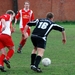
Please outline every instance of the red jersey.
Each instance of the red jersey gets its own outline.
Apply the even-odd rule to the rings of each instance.
[[[9,17],[7,17],[9,15],[6,14],[1,16],[0,16],[0,20],[2,19],[8,20],[9,19]],[[2,32],[2,24],[1,21],[0,21],[0,33]],[[6,15],[7,15],[7,16]]]
[[[11,24],[12,26],[11,21],[11,16],[9,14],[5,14],[5,15],[0,16],[0,20],[3,19],[5,20],[6,26],[5,30],[1,31],[3,29],[1,28],[5,26],[1,23],[1,20],[0,22],[0,33],[4,34],[11,35]]]
[[[33,11],[29,9],[27,12],[25,9],[21,9],[23,10],[20,10],[17,14],[15,18],[18,19],[20,18],[20,28],[24,28],[26,24],[30,21],[34,20],[34,18]]]

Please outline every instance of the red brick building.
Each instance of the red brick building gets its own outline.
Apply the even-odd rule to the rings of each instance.
[[[30,10],[31,8],[34,12],[35,18],[44,18],[47,12],[53,12],[55,16],[55,21],[66,21],[64,20],[69,21],[75,21],[75,0],[29,0],[30,2]],[[14,10],[16,8],[15,4],[15,0],[0,0],[0,15],[5,13],[6,11],[6,10],[10,9]],[[17,0],[18,2],[17,1],[18,9],[19,11],[22,7],[23,8],[25,0]]]

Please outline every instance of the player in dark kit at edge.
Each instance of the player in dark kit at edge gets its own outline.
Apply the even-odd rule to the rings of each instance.
[[[33,51],[32,49],[31,60],[31,69],[37,72],[42,72],[42,71],[39,67],[39,65],[43,56],[46,45],[47,37],[49,33],[53,30],[56,30],[62,33],[62,41],[64,45],[66,42],[66,38],[65,29],[61,26],[54,23],[53,20],[54,16],[53,13],[49,12],[49,14],[48,12],[45,19],[37,19],[34,21],[29,22],[25,28],[24,33],[25,38],[29,37],[28,36],[26,33],[26,29],[27,30],[29,26],[35,26],[36,24],[36,26],[33,31],[31,36],[31,40],[34,47]]]

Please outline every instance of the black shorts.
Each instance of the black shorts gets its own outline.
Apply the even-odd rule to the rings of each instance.
[[[46,45],[46,40],[45,42],[42,38],[34,36],[31,36],[31,40],[35,48],[36,47],[45,49]]]

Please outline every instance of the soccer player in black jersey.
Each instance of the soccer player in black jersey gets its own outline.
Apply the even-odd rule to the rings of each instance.
[[[47,14],[45,19],[37,19],[34,21],[29,22],[25,28],[24,33],[25,38],[29,37],[28,36],[26,33],[27,28],[30,26],[35,26],[36,24],[36,26],[33,31],[31,36],[31,40],[33,44],[34,48],[32,51],[31,58],[31,69],[37,72],[42,72],[42,70],[38,67],[42,58],[42,56],[43,56],[46,45],[47,37],[49,33],[53,30],[56,30],[62,33],[62,41],[65,45],[66,41],[66,38],[65,29],[61,26],[58,25],[53,22],[54,15],[52,15],[54,14],[50,12],[48,13]]]

